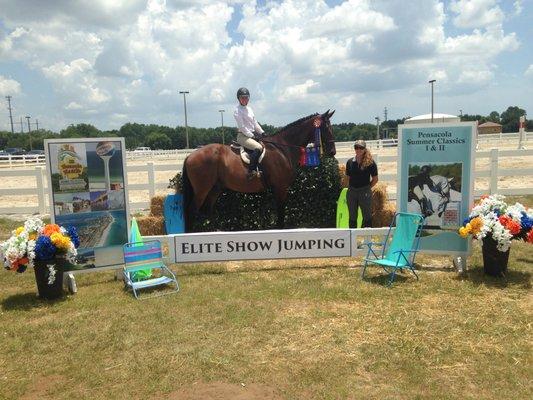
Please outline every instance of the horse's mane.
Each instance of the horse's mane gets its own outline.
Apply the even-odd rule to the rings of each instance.
[[[292,127],[301,123],[302,122],[311,118],[319,115],[319,113],[315,113],[299,119],[293,122],[278,130],[277,131],[275,134],[277,134],[286,130]]]

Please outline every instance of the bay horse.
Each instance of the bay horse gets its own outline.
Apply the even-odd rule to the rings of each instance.
[[[211,212],[216,201],[223,188],[243,193],[257,193],[272,189],[276,205],[277,215],[276,226],[280,229],[284,227],[285,205],[288,190],[294,180],[302,148],[315,140],[315,132],[318,126],[321,134],[322,147],[326,156],[334,156],[336,151],[330,119],[334,112],[328,111],[323,114],[313,114],[298,120],[288,125],[272,136],[266,136],[261,140],[266,150],[261,165],[263,172],[262,178],[256,177],[251,180],[247,179],[248,168],[243,162],[240,155],[231,150],[230,146],[219,144],[209,144],[191,153],[184,161],[182,174],[183,184],[185,231],[191,232],[194,217],[201,211]]]

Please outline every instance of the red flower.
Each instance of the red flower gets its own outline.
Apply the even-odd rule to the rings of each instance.
[[[503,215],[498,218],[500,223],[505,227],[506,227],[508,230],[507,225],[511,219],[508,216],[504,215]]]
[[[505,227],[510,231],[512,235],[516,235],[520,233],[521,229],[521,225],[515,221],[511,219],[511,221],[510,219]]]
[[[528,243],[532,243],[533,245],[533,228],[527,233],[527,237],[526,239]]]

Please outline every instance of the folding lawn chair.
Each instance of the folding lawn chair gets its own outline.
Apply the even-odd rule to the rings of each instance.
[[[133,242],[123,245],[125,266],[123,271],[125,287],[132,289],[135,298],[146,298],[147,296],[140,297],[138,292],[142,289],[151,288],[174,283],[175,289],[171,291],[165,291],[149,297],[155,297],[179,291],[179,287],[178,282],[175,276],[162,261],[161,243],[157,240],[143,242]],[[155,272],[159,270],[159,276],[151,275],[150,279],[142,279],[137,272],[142,270],[150,269]]]
[[[419,279],[414,269],[414,260],[418,250],[420,237],[423,225],[424,218],[418,214],[400,212],[395,214],[390,226],[384,243],[365,243],[368,247],[368,251],[362,273],[362,277],[364,280],[366,268],[369,263],[380,265],[390,276],[388,286],[392,285],[397,270],[401,271],[405,268],[411,270],[418,280]],[[395,231],[389,244],[389,238],[395,225]],[[373,246],[381,246],[381,249],[374,249]]]

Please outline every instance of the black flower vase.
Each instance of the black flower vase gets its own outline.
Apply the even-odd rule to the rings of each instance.
[[[509,258],[510,248],[505,252],[499,251],[497,248],[497,242],[490,236],[486,236],[488,237],[483,238],[482,245],[483,265],[485,274],[492,276],[499,277],[505,276],[507,270],[508,262]]]
[[[34,269],[38,293],[39,298],[51,300],[59,298],[63,296],[63,277],[65,258],[54,258],[54,259],[43,261],[44,260],[34,261]],[[51,269],[56,272],[54,274]]]

